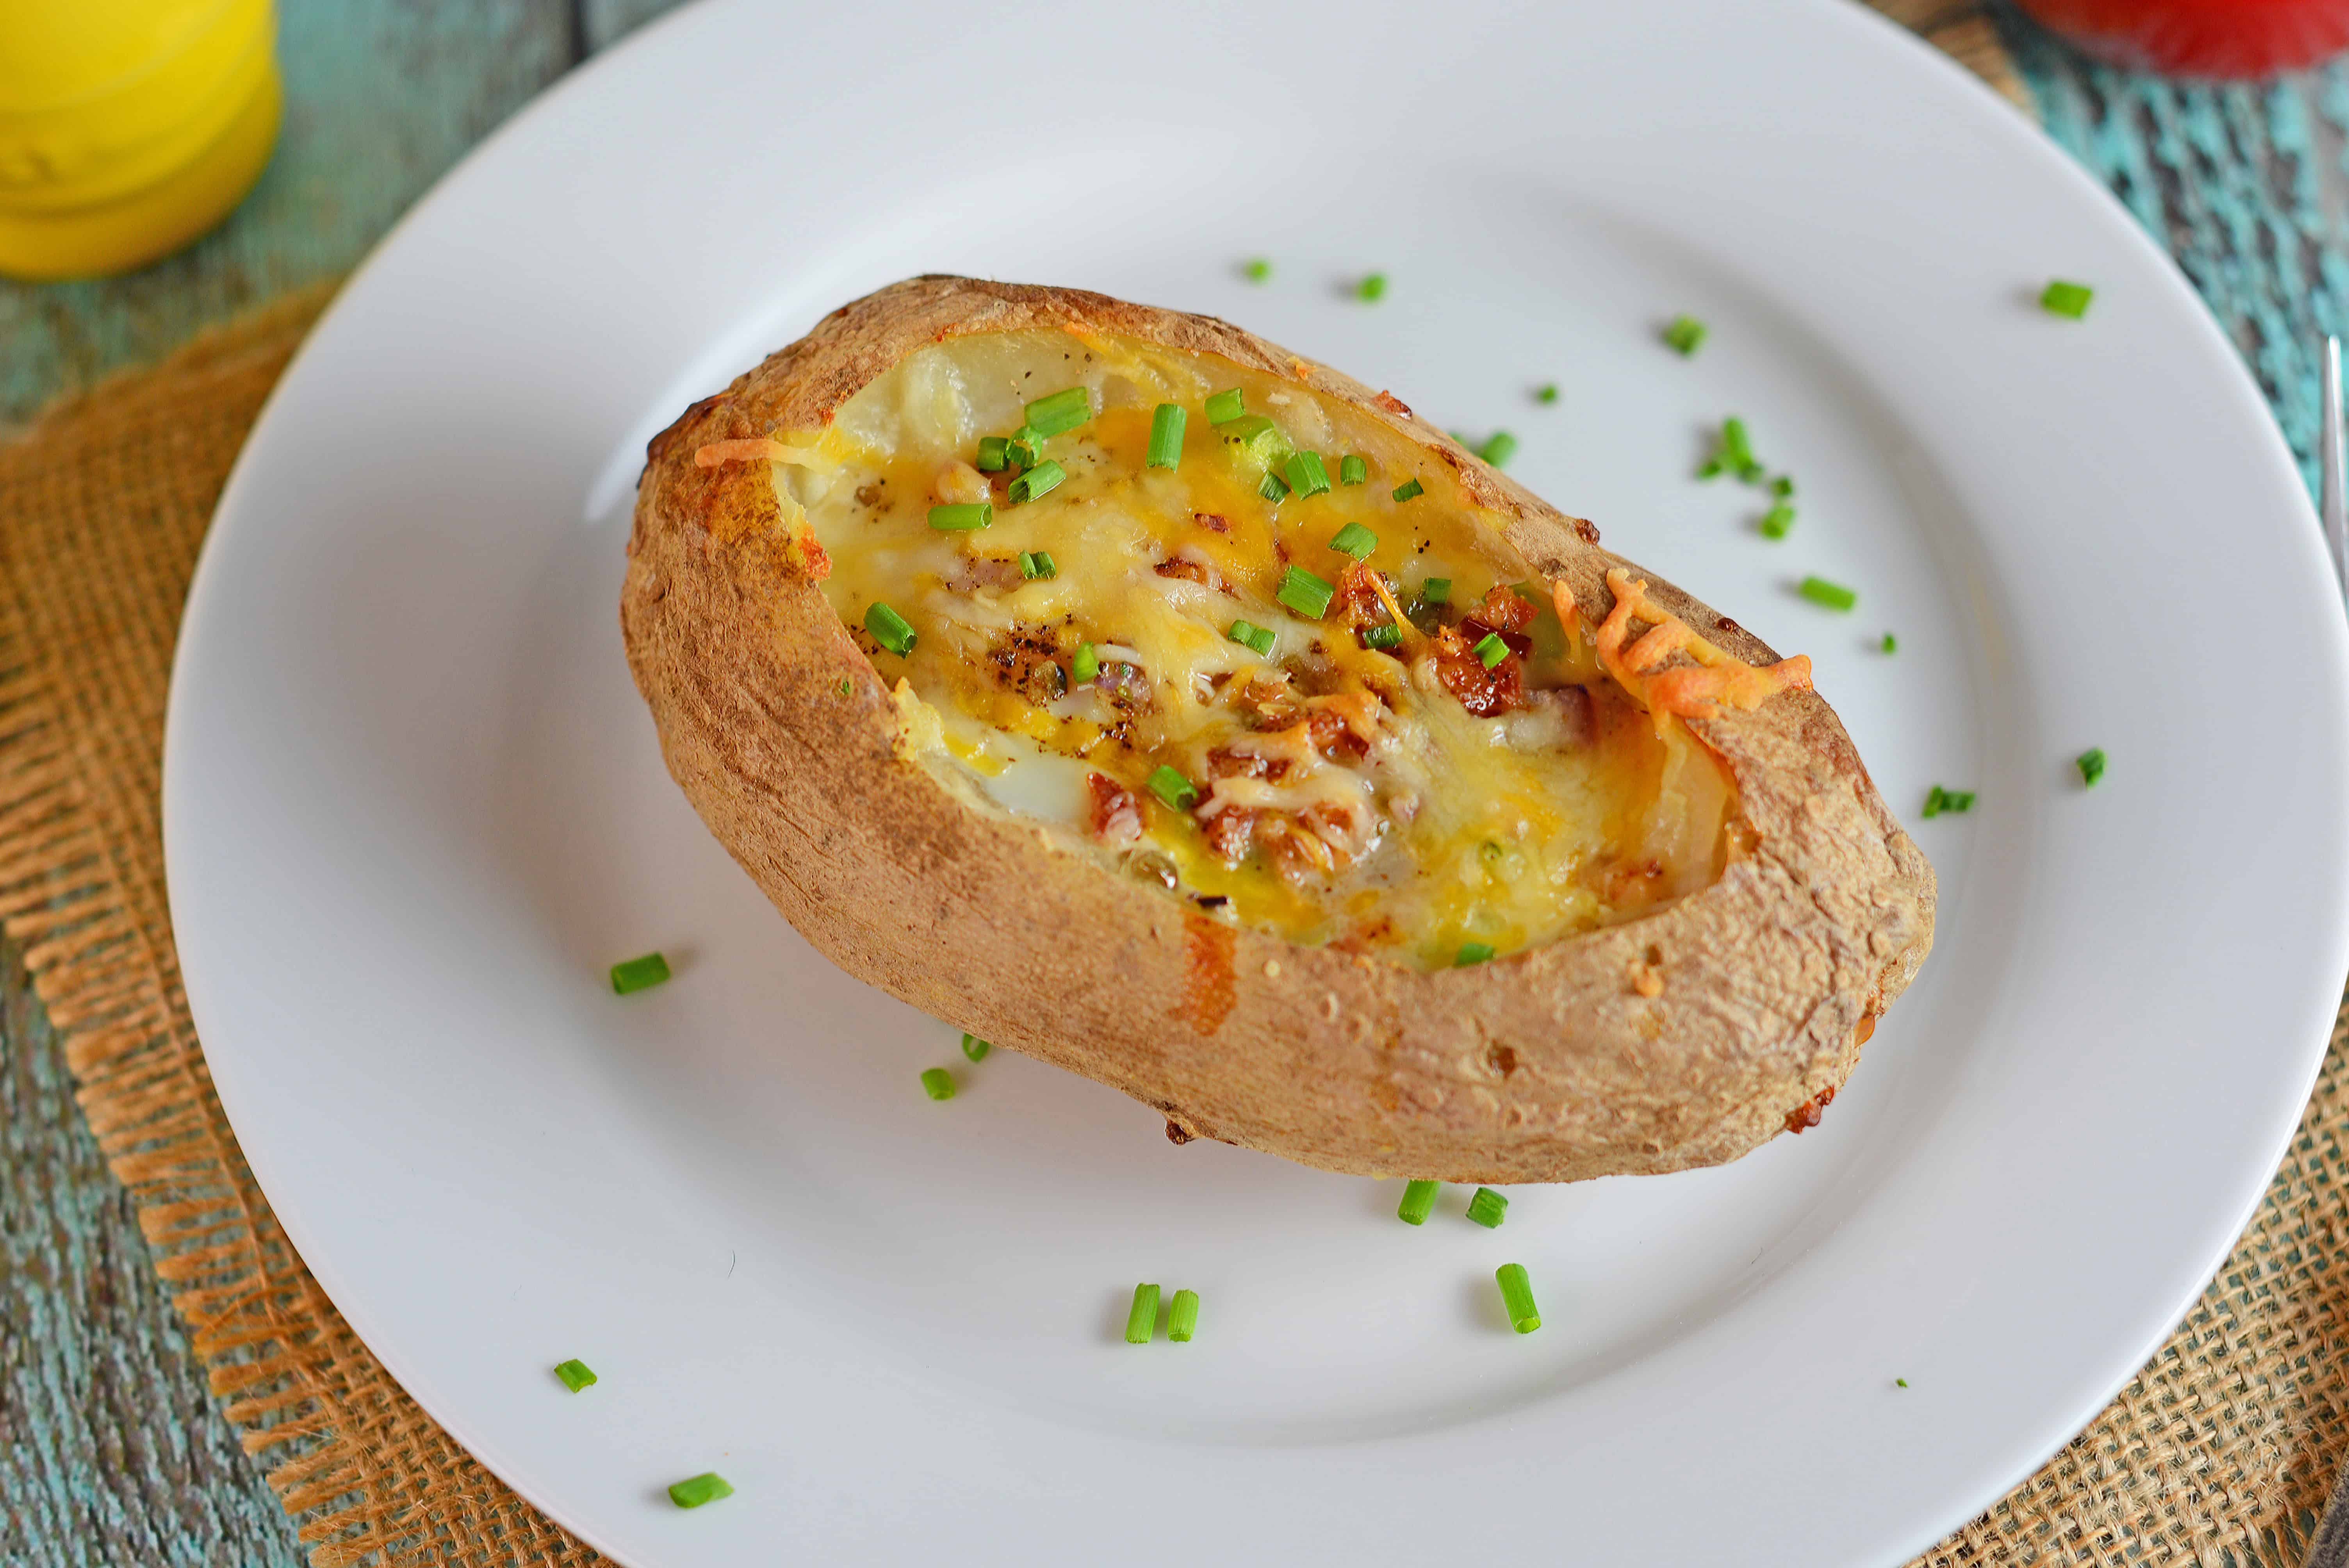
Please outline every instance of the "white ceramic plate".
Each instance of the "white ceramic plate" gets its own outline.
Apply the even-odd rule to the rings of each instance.
[[[2186,285],[2115,204],[1956,67],[1844,4],[1338,5],[1112,13],[1044,1],[974,27],[968,7],[886,0],[818,13],[716,5],[676,17],[555,90],[445,181],[350,285],[276,392],[222,501],[189,608],[170,722],[166,800],[172,903],[191,1006],[245,1153],[316,1277],[405,1386],[497,1473],[626,1563],[1895,1563],[1992,1500],[2085,1421],[2186,1306],[2247,1216],[2304,1098],[2347,963],[2344,623],[2299,480],[2252,385]],[[1394,1222],[1397,1190],[1213,1144],[1171,1148],[1149,1109],[1015,1056],[965,1069],[953,1031],[838,975],[771,913],[667,780],[615,630],[626,504],[647,435],[833,304],[904,273],[944,269],[1082,285],[1237,319],[1466,429],[1518,431],[1516,473],[1782,649],[1807,651],[1890,800],[1914,813],[1933,783],[1980,791],[1972,814],[1913,823],[1943,890],[1939,946],[1820,1129],[1717,1171],[1516,1191],[1506,1228]],[[1735,411],[1802,487],[1794,536],[1761,541],[1753,492],[1691,480],[1709,427]],[[1200,1339],[1133,1349],[1117,1332],[1135,1280],[1202,1293]],[[1492,1270],[1529,1264],[1547,1326],[1521,1339],[1498,1320]],[[657,947],[679,968],[663,990],[615,999],[605,967]],[[2051,274],[2097,285],[2085,324],[2032,305]],[[663,1485],[715,1468],[739,1494],[685,1513]],[[1858,611],[1838,617],[1790,592],[1806,573],[1857,585]],[[1714,328],[1693,361],[1664,351],[1655,329],[1685,310]],[[916,1074],[951,1062],[965,1091],[933,1105]],[[547,1370],[575,1355],[603,1380],[574,1397]],[[2096,744],[2112,772],[2085,791],[2070,758]],[[1392,289],[1368,307],[1342,286],[1375,266]]]

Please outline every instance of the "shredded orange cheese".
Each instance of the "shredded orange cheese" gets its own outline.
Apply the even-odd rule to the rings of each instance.
[[[1578,603],[1564,580],[1552,582],[1553,600],[1565,638],[1570,645],[1579,632],[1580,614]]]
[[[1705,641],[1684,623],[1652,605],[1646,598],[1647,584],[1618,568],[1605,575],[1615,603],[1595,636],[1599,660],[1612,678],[1649,707],[1660,738],[1664,735],[1669,717],[1700,717],[1712,704],[1749,711],[1782,690],[1811,688],[1811,666],[1807,655],[1797,655],[1765,667],[1753,666]],[[1651,621],[1651,629],[1625,647],[1634,616]],[[1686,653],[1695,664],[1658,669],[1674,653]]]
[[[722,440],[703,445],[696,449],[693,460],[697,467],[706,469],[739,461],[777,460],[788,450],[782,444],[766,437]]]

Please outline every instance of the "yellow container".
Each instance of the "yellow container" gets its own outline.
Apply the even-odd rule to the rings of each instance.
[[[143,265],[184,245],[217,223],[254,185],[274,146],[282,106],[272,0],[0,0],[0,274],[41,281],[113,273]]]

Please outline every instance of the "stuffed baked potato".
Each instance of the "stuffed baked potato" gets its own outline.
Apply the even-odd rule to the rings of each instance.
[[[1463,450],[1401,403],[1224,323],[1069,290],[924,276],[850,304],[655,438],[639,491],[621,611],[627,654],[672,773],[713,831],[802,934],[847,971],[956,1026],[1099,1079],[1157,1108],[1175,1140],[1209,1136],[1336,1171],[1485,1181],[1560,1181],[1718,1163],[1814,1121],[1931,942],[1933,873],[1891,817],[1802,659],[1782,661],[1729,620],[1599,548],[1591,524],[1562,515]]]

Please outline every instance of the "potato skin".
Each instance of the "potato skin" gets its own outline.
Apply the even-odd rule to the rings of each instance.
[[[620,614],[627,655],[672,774],[719,839],[799,931],[842,968],[942,1020],[1115,1087],[1164,1114],[1171,1138],[1212,1137],[1333,1171],[1485,1182],[1557,1181],[1723,1163],[1749,1151],[1845,1080],[1876,1017],[1911,979],[1930,944],[1936,889],[1930,866],[1886,809],[1834,712],[1801,690],[1692,726],[1734,775],[1744,825],[1720,882],[1653,914],[1470,968],[1423,973],[1231,926],[1053,845],[1044,833],[968,810],[904,754],[889,691],[821,593],[822,547],[788,534],[764,462],[695,467],[703,443],[822,427],[843,402],[912,351],[964,333],[1059,327],[1214,355],[1295,380],[1401,430],[1450,466],[1537,570],[1566,582],[1594,624],[1612,604],[1597,533],[1481,464],[1398,402],[1226,324],[1070,290],[926,275],[847,304],[653,439],[639,491]],[[1651,599],[1749,663],[1775,657],[1757,638],[1644,572]]]

